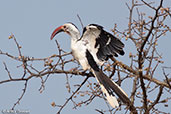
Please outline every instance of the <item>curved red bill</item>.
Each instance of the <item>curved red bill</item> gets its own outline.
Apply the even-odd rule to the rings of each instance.
[[[51,41],[55,36],[57,34],[64,31],[63,28],[63,26],[59,26],[61,27],[56,28],[51,35],[51,39],[50,37]]]

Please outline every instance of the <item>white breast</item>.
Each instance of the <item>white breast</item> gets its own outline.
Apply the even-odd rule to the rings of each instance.
[[[72,53],[74,57],[81,65],[84,70],[86,70],[90,69],[90,67],[86,58],[86,54],[85,56],[87,47],[84,45],[82,44],[85,42],[79,41],[72,41],[71,39],[71,45]]]

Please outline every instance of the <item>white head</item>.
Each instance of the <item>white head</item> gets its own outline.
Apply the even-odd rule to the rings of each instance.
[[[64,32],[71,36],[71,37],[78,38],[80,37],[80,33],[78,29],[74,24],[70,23],[67,23],[59,27],[54,30],[51,36],[51,41],[55,36],[56,35],[61,32]]]

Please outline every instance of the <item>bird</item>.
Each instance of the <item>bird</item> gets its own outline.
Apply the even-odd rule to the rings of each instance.
[[[123,47],[124,49],[124,44],[117,38],[110,33],[104,30],[103,27],[97,24],[90,24],[84,27],[83,30],[82,35],[80,35],[80,32],[78,28],[74,24],[69,22],[62,25],[58,27],[52,32],[51,37],[51,41],[58,33],[63,32],[67,33],[71,38],[71,48],[73,57],[79,62],[83,69],[85,71],[89,70],[95,77],[97,81],[101,88],[101,90],[106,98],[108,102],[113,108],[117,108],[119,105],[117,98],[116,99],[115,94],[119,97],[122,102],[128,104],[130,103],[130,101],[127,94],[125,93],[123,89],[107,76],[105,75],[99,67],[103,65],[109,58],[114,57],[118,57],[118,55],[124,55],[125,51],[124,53]]]

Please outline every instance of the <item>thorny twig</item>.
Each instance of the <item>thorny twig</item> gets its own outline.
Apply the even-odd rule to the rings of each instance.
[[[130,39],[135,45],[136,54],[130,53],[129,58],[130,56],[131,64],[127,65],[119,61],[112,57],[113,62],[108,65],[104,66],[105,73],[110,74],[110,78],[112,79],[114,75],[117,75],[120,84],[128,79],[133,81],[131,94],[130,98],[132,103],[136,106],[137,112],[143,112],[147,113],[151,111],[158,112],[163,112],[158,109],[154,108],[156,104],[168,102],[171,98],[166,98],[162,101],[160,101],[161,97],[164,93],[164,90],[169,93],[171,88],[171,80],[168,73],[167,75],[163,66],[163,74],[155,74],[156,71],[160,64],[162,64],[162,56],[158,53],[157,46],[158,39],[169,31],[170,29],[164,22],[166,18],[170,16],[170,10],[166,8],[162,5],[163,0],[161,0],[160,5],[156,8],[152,5],[153,1],[148,3],[143,0],[140,3],[134,0],[132,0],[132,7],[126,4],[130,13],[129,18],[128,28],[122,32],[118,30],[115,25],[114,33],[120,34],[127,39]],[[7,66],[6,62],[3,62],[5,70],[8,76],[8,79],[0,81],[0,84],[11,82],[25,82],[23,91],[21,95],[17,101],[12,108],[13,110],[25,95],[26,89],[28,85],[28,81],[33,78],[36,77],[40,78],[41,84],[39,91],[42,92],[45,88],[45,82],[54,74],[65,74],[67,77],[67,83],[69,83],[70,76],[80,76],[85,77],[85,79],[65,102],[62,106],[56,105],[60,107],[58,114],[66,106],[69,101],[72,101],[75,107],[81,106],[81,104],[89,105],[96,97],[103,98],[105,97],[101,97],[102,92],[100,90],[98,85],[94,82],[95,88],[89,87],[87,88],[91,91],[80,91],[80,89],[87,81],[89,77],[93,77],[91,73],[87,73],[81,70],[77,62],[76,63],[72,57],[71,59],[71,52],[67,52],[63,50],[57,40],[55,42],[57,47],[58,53],[44,58],[37,58],[25,56],[22,54],[21,47],[17,41],[14,35],[12,33],[11,37],[14,41],[18,51],[18,56],[15,56],[9,53],[4,52],[0,49],[0,54],[20,63],[19,67],[23,69],[23,74],[21,77],[17,78],[14,77]],[[145,20],[144,15],[138,8],[141,7],[146,7],[156,11],[154,17],[149,16],[150,20]],[[73,98],[76,93],[80,93],[89,94],[89,98],[79,103],[76,103]],[[147,98],[149,93],[153,93],[159,86],[159,91],[154,101],[153,102]],[[40,71],[34,65],[37,61],[43,63],[44,65]],[[74,70],[70,70],[66,69],[66,64],[71,64],[75,67]],[[139,101],[143,100],[143,106],[138,106],[135,102],[139,100]],[[134,19],[134,8],[136,8],[137,14],[138,19]],[[109,113],[116,113],[120,110],[116,109],[109,110]],[[156,75],[160,75],[160,77],[164,77],[164,81],[159,80]],[[98,109],[95,110],[100,113],[105,113],[105,111]],[[77,15],[81,23],[83,28],[83,25],[79,15]],[[152,87],[153,83],[156,86]],[[153,88],[149,91],[148,88]],[[125,113],[130,113],[126,111],[125,109]],[[122,103],[120,107],[123,107]],[[42,77],[46,77],[45,79]],[[70,59],[67,58],[70,57]]]
[[[14,109],[15,108],[17,104],[19,104],[24,95],[25,95],[27,87],[28,81],[29,80],[26,80],[24,86],[23,91],[21,95],[18,99],[16,103],[15,102],[12,108],[13,111]]]
[[[71,99],[72,101],[73,96],[77,93],[86,82],[87,81],[89,77],[86,77],[84,80],[76,90],[76,91],[73,92],[73,93],[66,101],[62,106],[57,106],[60,107],[59,112],[58,110],[57,114],[61,114],[60,113],[62,110],[67,104]]]
[[[81,24],[83,30],[84,26],[80,17],[78,13],[77,16]]]

